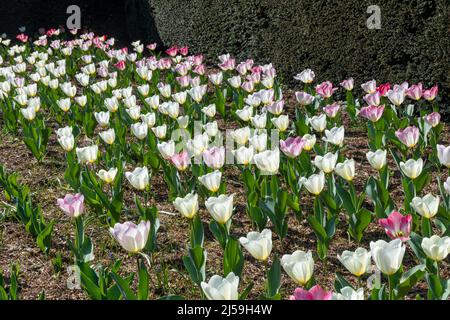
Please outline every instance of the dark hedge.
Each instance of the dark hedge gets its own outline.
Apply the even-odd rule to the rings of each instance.
[[[159,35],[165,45],[178,44],[187,44],[196,52],[202,52],[213,58],[222,53],[229,52],[242,59],[251,57],[260,62],[272,62],[282,74],[286,82],[292,82],[292,76],[308,67],[315,70],[319,81],[326,79],[336,82],[348,76],[354,76],[359,83],[374,78],[380,81],[397,82],[407,80],[412,82],[421,81],[428,86],[438,83],[445,92],[447,102],[449,97],[450,67],[450,0],[380,0],[376,1],[356,0],[258,0],[193,0],[189,1],[171,0],[149,0]],[[375,3],[381,7],[381,30],[369,30],[365,24],[369,16],[367,7]]]

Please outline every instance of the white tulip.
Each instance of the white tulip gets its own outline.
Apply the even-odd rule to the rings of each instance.
[[[251,106],[245,106],[244,108],[240,109],[235,112],[238,117],[243,121],[246,122],[250,120],[253,114],[253,107]]]
[[[167,160],[171,158],[175,153],[175,142],[172,140],[171,140],[167,142],[158,143],[157,146],[158,149],[161,154],[162,157]]]
[[[329,152],[323,156],[317,155],[314,160],[314,165],[319,169],[325,173],[330,173],[334,170],[337,160],[338,156],[337,153],[332,154],[334,153]]]
[[[435,261],[441,261],[445,259],[450,252],[450,237],[446,236],[442,237],[442,238],[434,234],[431,238],[422,238],[421,246],[428,258],[429,258]]]
[[[276,150],[268,150],[254,155],[254,159],[255,163],[258,168],[263,174],[272,175],[276,174],[278,171],[280,163],[280,154],[278,149]]]
[[[303,139],[305,143],[303,149],[303,150],[307,151],[311,151],[313,148],[316,142],[316,136],[314,135],[307,134],[305,135],[304,135],[302,139]]]
[[[241,145],[245,145],[248,141],[250,136],[250,128],[248,127],[242,127],[231,132],[231,135],[234,140],[237,144]]]
[[[352,181],[355,175],[355,163],[354,159],[347,159],[342,163],[338,163],[335,168],[334,171],[340,176],[344,179],[348,181]]]
[[[260,134],[256,134],[256,133],[249,139],[250,143],[254,148],[257,152],[261,152],[266,150],[267,146],[267,134],[264,132]],[[244,138],[243,136],[242,140],[242,142]]]
[[[153,127],[152,130],[156,136],[156,137],[160,139],[164,139],[166,135],[167,129],[167,125],[165,124],[162,125],[157,127]]]
[[[218,125],[216,121],[212,122],[210,122],[205,124],[203,127],[205,131],[208,135],[210,137],[216,136],[218,132]]]
[[[201,111],[206,115],[211,118],[213,118],[215,116],[216,112],[216,106],[215,104],[211,104],[207,106],[202,108]]]
[[[401,239],[396,239],[389,242],[383,240],[379,240],[375,242],[371,242],[370,246],[372,258],[379,270],[383,273],[387,275],[392,275],[396,273],[399,269],[401,267],[406,247],[402,243]]]
[[[110,115],[109,111],[105,112],[94,112],[94,114],[95,118],[99,125],[103,127],[107,127],[109,125]]]
[[[90,163],[94,163],[97,159],[98,153],[98,146],[96,145],[86,147],[82,148],[76,148],[76,152],[78,159],[79,163],[84,164]]]
[[[149,113],[141,115],[141,121],[146,124],[147,124],[148,128],[152,128],[155,125],[156,119],[155,113],[149,112]]]
[[[369,151],[366,155],[367,158],[370,164],[374,169],[379,170],[381,170],[386,164],[387,152],[388,151],[379,149],[375,152]]]
[[[246,237],[241,237],[239,240],[240,244],[256,259],[260,261],[266,261],[270,254],[272,249],[272,232],[268,229],[264,229],[261,233],[257,232],[249,232]]]
[[[325,130],[325,137],[322,137],[324,141],[340,147],[342,148],[345,135],[345,131],[344,126],[340,126],[342,127],[335,127],[330,130]]]
[[[238,300],[239,294],[238,295],[239,278],[232,272],[230,272],[225,279],[220,276],[216,275],[212,276],[208,283],[204,282],[201,282],[201,287],[206,296],[209,300]]]
[[[216,171],[209,173],[198,178],[198,179],[206,189],[207,189],[211,192],[216,192],[219,190],[221,182],[221,178],[222,174],[221,171],[217,170]]]
[[[346,286],[341,289],[340,293],[334,293],[332,299],[333,300],[365,300],[364,295],[364,289],[362,288],[355,290],[351,287],[350,286]]]
[[[107,144],[111,145],[114,143],[115,139],[115,133],[114,129],[110,129],[99,133],[99,135],[103,141]]]
[[[327,122],[327,119],[325,114],[321,114],[320,116],[315,116],[309,119],[309,123],[314,130],[318,132],[322,132],[325,130]]]
[[[113,113],[117,111],[119,107],[119,103],[117,98],[118,97],[114,96],[111,98],[107,98],[104,100],[104,104],[111,113]]]
[[[233,195],[227,196],[223,194],[217,197],[210,197],[206,200],[205,205],[214,220],[221,224],[226,224],[232,215],[233,209]]]
[[[198,156],[202,154],[208,147],[209,138],[206,132],[202,134],[199,134],[195,135],[193,139],[191,139],[188,141],[186,146],[189,152],[192,156]]]
[[[289,116],[287,115],[280,115],[280,116],[276,118],[272,118],[271,121],[277,129],[281,132],[283,132],[287,130],[289,126]]]
[[[408,177],[411,179],[416,179],[422,173],[423,167],[423,160],[421,159],[416,160],[412,159],[407,160],[409,161],[404,162],[400,162],[400,168],[403,173]]]
[[[133,187],[139,190],[144,190],[149,184],[149,176],[147,167],[138,167],[132,172],[126,172],[125,175],[127,179]]]
[[[103,169],[99,170],[99,171],[97,174],[97,175],[100,179],[108,184],[112,183],[114,180],[117,174],[118,170],[117,168],[112,168],[107,171]]]
[[[444,189],[446,190],[447,194],[449,194],[450,196],[450,177],[448,177],[446,181],[445,183],[444,181]]]
[[[254,150],[253,146],[251,146],[248,148],[247,148],[244,146],[232,151],[233,155],[236,157],[237,163],[237,164],[248,165],[252,161],[254,154]]]
[[[319,195],[322,191],[324,187],[325,183],[325,176],[323,171],[320,171],[320,173],[311,175],[309,178],[302,177],[300,180],[301,184],[305,186],[308,191],[314,195]]]
[[[69,151],[73,150],[75,142],[74,140],[74,136],[71,134],[69,135],[64,135],[58,136],[58,141],[61,146],[66,152],[71,152]]]
[[[418,197],[413,197],[411,205],[415,210],[418,213],[422,216],[429,219],[433,218],[437,213],[438,212],[440,199],[438,195],[436,197],[431,194],[428,194],[422,198]]]
[[[57,101],[57,104],[61,110],[65,112],[69,111],[71,105],[70,100],[69,98],[65,98],[67,99],[62,99]]]
[[[20,111],[24,118],[30,121],[34,120],[36,116],[36,109],[32,106],[30,106],[26,108],[21,108]]]
[[[287,254],[283,255],[281,260],[281,264],[286,273],[298,284],[302,286],[306,285],[313,275],[314,269],[314,262],[311,251],[305,252],[300,250],[296,250],[292,255]]]
[[[181,215],[185,217],[185,218],[192,219],[195,215],[197,212],[199,208],[198,201],[198,195],[193,193],[188,193],[184,198],[178,197],[177,197],[173,203],[175,207]]]
[[[252,117],[251,118],[251,122],[254,127],[258,129],[263,129],[266,127],[267,119],[267,115],[268,114],[264,113],[260,115],[256,115]]]
[[[142,140],[146,138],[148,133],[148,125],[145,123],[136,123],[131,125],[131,130],[134,135],[140,140]]]
[[[444,147],[446,146],[441,145],[437,145],[437,148],[438,158],[440,162],[443,166],[445,166],[450,169],[450,146]]]
[[[127,108],[126,110],[127,114],[131,117],[130,118],[136,121],[137,120],[140,118],[140,113],[141,109],[140,106],[133,106],[135,107]]]
[[[177,122],[180,128],[182,129],[186,129],[188,127],[189,123],[189,116],[185,115],[186,116],[180,116],[177,118]]]
[[[159,95],[155,95],[145,99],[145,101],[151,108],[156,110],[157,109],[159,108]]]
[[[353,252],[345,250],[340,256],[337,256],[339,261],[344,265],[346,269],[354,275],[358,277],[362,276],[364,274],[369,271],[371,264],[371,253],[366,250],[367,249],[362,248],[358,248]]]

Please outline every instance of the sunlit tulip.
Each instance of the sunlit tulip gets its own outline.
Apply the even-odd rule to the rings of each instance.
[[[213,137],[217,135],[219,131],[218,130],[218,125],[216,121],[212,122],[209,122],[203,126],[203,127],[205,131],[209,137]]]
[[[74,140],[74,136],[70,133],[70,135],[58,135],[58,141],[61,146],[66,152],[71,152],[69,151],[73,150],[75,142]]]
[[[314,165],[319,169],[325,173],[330,173],[334,170],[337,160],[338,156],[337,153],[332,154],[334,153],[329,152],[323,156],[317,155],[314,160]]]
[[[286,273],[298,284],[303,286],[307,284],[313,275],[314,269],[314,262],[311,251],[306,252],[299,250],[290,255],[288,254],[283,255],[281,260],[281,264]]]
[[[152,130],[156,136],[156,137],[160,139],[164,139],[166,136],[167,129],[167,125],[165,124],[162,125],[157,127],[153,127]]]
[[[284,104],[284,100],[279,100],[281,101],[276,101],[267,106],[267,111],[268,111],[272,114],[278,116],[283,112]]]
[[[355,163],[354,159],[348,159],[341,163],[336,164],[334,171],[340,176],[344,179],[348,181],[352,181],[355,175]]]
[[[115,139],[115,133],[114,129],[110,129],[99,133],[99,135],[103,141],[107,144],[111,145],[114,143]]]
[[[169,140],[171,141],[159,143],[158,142],[157,147],[162,157],[167,160],[171,158],[175,153],[175,143],[173,140]]]
[[[238,291],[239,281],[239,277],[232,272],[231,272],[224,278],[218,275],[215,275],[211,277],[208,283],[204,282],[201,282],[201,287],[206,296],[208,300],[238,300],[239,296]]]
[[[137,225],[132,222],[118,223],[114,224],[114,228],[109,229],[112,235],[126,251],[133,253],[137,253],[143,250],[147,242],[150,230],[150,221],[142,221]]]
[[[149,176],[147,167],[138,167],[132,172],[126,172],[125,175],[127,179],[133,187],[139,190],[144,190],[149,184]]]
[[[271,121],[274,125],[280,132],[284,132],[288,129],[289,125],[289,116],[287,115],[281,115],[279,116],[271,119]]]
[[[205,205],[214,220],[221,224],[226,224],[232,215],[233,209],[233,195],[227,196],[223,194],[217,197],[210,197],[205,201]]]
[[[446,146],[441,145],[437,145],[437,151],[439,162],[444,166],[445,166],[450,169],[450,146],[444,147]]]
[[[273,89],[269,89],[267,90],[260,90],[258,93],[258,95],[261,101],[264,105],[268,105],[272,103],[274,99],[274,91]]]
[[[237,164],[248,165],[249,165],[253,158],[254,154],[254,149],[252,145],[248,148],[244,147],[246,146],[241,146],[241,147],[237,149],[232,151],[233,154],[236,158]]]
[[[321,288],[320,285],[316,285],[311,288],[312,289],[306,290],[302,288],[296,288],[294,292],[294,294],[289,297],[289,300],[331,300],[333,296],[333,292],[328,292]]]
[[[395,133],[396,137],[405,145],[410,148],[413,148],[417,143],[419,139],[420,133],[418,128],[414,126],[410,126],[402,130],[397,130]]]
[[[404,101],[406,94],[406,90],[401,88],[396,89],[398,90],[389,90],[387,95],[389,100],[396,106],[400,106]]]
[[[344,146],[343,145],[345,134],[345,130],[344,126],[340,126],[342,127],[335,127],[330,130],[325,129],[325,137],[322,137],[324,141],[340,147]]]
[[[110,115],[109,111],[105,112],[94,112],[94,116],[98,124],[103,127],[107,127],[109,125]]]
[[[435,127],[440,124],[441,115],[437,112],[433,112],[424,117],[425,122],[430,125],[430,126],[434,128]]]
[[[425,218],[430,219],[434,217],[437,213],[439,208],[439,204],[440,200],[439,196],[433,196],[432,194],[428,194],[423,197],[414,197],[412,200],[411,205],[415,210],[416,212]]]
[[[399,269],[401,267],[406,247],[402,243],[401,239],[396,239],[389,242],[383,240],[379,240],[375,242],[370,242],[370,246],[371,250],[372,258],[379,270],[383,273],[390,276],[396,273]]]
[[[187,151],[183,151],[170,157],[170,160],[173,165],[180,171],[185,171],[188,167],[190,163],[190,159],[189,155]]]
[[[342,263],[349,272],[358,277],[359,277],[368,272],[370,268],[371,264],[371,253],[366,250],[367,249],[361,248],[357,248],[354,252],[345,250],[342,254],[337,256],[339,261]]]
[[[75,102],[81,107],[84,107],[87,103],[87,97],[83,95],[84,96],[79,96],[74,98]]]
[[[84,209],[84,197],[82,194],[78,193],[74,195],[70,194],[67,194],[63,199],[59,199],[58,198],[57,203],[62,210],[68,215],[71,217],[77,217],[81,215],[83,213]]]
[[[133,106],[135,107],[127,108],[126,111],[128,115],[129,115],[131,119],[137,121],[140,117],[140,113],[141,109],[140,106]]]
[[[446,181],[445,183],[444,181],[444,189],[446,190],[447,194],[449,194],[450,196],[450,177],[448,177]]]
[[[296,100],[297,98],[298,103],[302,106],[310,105],[314,100],[314,96],[305,92],[295,92]]]
[[[300,180],[301,184],[305,186],[308,191],[312,194],[317,196],[321,193],[324,187],[325,183],[325,176],[323,171],[320,171],[320,173],[311,175],[309,178],[301,177]]]
[[[381,96],[379,92],[375,92],[375,93],[365,95],[363,98],[364,101],[370,106],[379,106],[379,105],[381,102]]]
[[[404,162],[400,162],[400,168],[403,173],[408,177],[413,180],[420,176],[422,172],[423,168],[423,160],[419,158],[418,160],[410,159],[408,161]]]
[[[187,116],[180,116],[177,118],[177,122],[180,128],[182,129],[186,129],[189,125],[189,116],[185,115]]]
[[[344,89],[348,91],[352,91],[354,87],[354,80],[353,78],[349,78],[349,79],[342,81],[340,84]]]
[[[391,239],[395,239],[399,238],[403,242],[408,241],[411,232],[412,222],[412,215],[407,215],[405,216],[398,212],[394,211],[387,218],[378,220],[379,225],[384,228],[386,233]]]
[[[108,184],[112,183],[114,180],[117,174],[118,170],[117,168],[112,168],[107,171],[103,169],[99,170],[99,171],[97,174],[98,177],[103,181]]]
[[[364,107],[360,109],[359,115],[373,122],[377,122],[382,116],[384,111],[384,107],[383,105],[381,106],[369,105],[371,106]]]
[[[211,104],[207,106],[202,108],[201,111],[206,115],[211,118],[213,118],[216,114],[216,106],[215,104]]]
[[[436,97],[438,93],[438,87],[436,84],[435,86],[428,90],[424,90],[423,93],[423,98],[430,102],[434,100]]]
[[[211,192],[216,192],[219,190],[221,183],[221,178],[222,174],[220,171],[216,170],[216,171],[209,173],[198,178],[202,185]]]
[[[197,212],[199,208],[198,201],[198,195],[193,193],[189,193],[183,198],[177,197],[173,203],[178,212],[183,216],[188,219],[192,219],[195,215]]]
[[[65,98],[67,99],[62,99],[57,101],[57,104],[60,109],[65,112],[68,112],[70,109],[71,103],[69,98]]]
[[[345,286],[347,287],[343,287],[340,291],[340,293],[334,293],[332,299],[333,300],[347,300],[351,301],[360,300],[365,300],[364,295],[364,289],[360,288],[356,290],[349,286]]]
[[[145,114],[141,114],[141,119],[142,123],[144,123],[149,127],[147,128],[151,128],[155,125],[156,119],[155,113],[151,112]]]
[[[159,95],[155,95],[145,99],[145,102],[149,104],[151,108],[156,110],[157,109],[159,108]]]
[[[335,118],[337,115],[340,109],[340,105],[337,103],[333,103],[335,104],[328,105],[323,108],[324,111],[326,115],[330,118]]]
[[[246,106],[242,109],[236,110],[236,114],[242,121],[246,122],[250,120],[253,115],[253,107],[251,106]]]
[[[142,140],[146,138],[147,137],[148,129],[148,125],[145,123],[136,123],[131,125],[131,130],[134,135],[140,140]]]
[[[430,238],[426,238],[426,237],[422,239],[421,246],[428,258],[429,258],[435,261],[441,261],[445,259],[450,252],[450,237],[446,236],[442,237],[442,238],[437,235],[434,235]]]
[[[258,115],[251,117],[251,122],[254,127],[258,129],[263,129],[266,127],[267,119],[267,115],[265,112],[264,114]]]
[[[221,84],[223,80],[223,73],[221,72],[217,72],[219,73],[210,74],[208,77],[211,82],[212,83],[217,86]]]
[[[370,164],[373,168],[377,170],[381,170],[386,164],[387,160],[387,152],[388,151],[379,149],[375,152],[369,151],[366,155],[367,158]]]
[[[250,128],[248,127],[245,127],[234,130],[231,134],[231,135],[236,143],[240,145],[244,145],[248,142],[250,135]]]
[[[306,84],[312,83],[314,81],[315,75],[314,71],[313,71],[310,69],[305,69],[300,73],[295,76],[294,77],[295,80],[297,80],[301,81]]]
[[[202,86],[197,86],[190,89],[188,92],[191,97],[195,102],[199,103],[202,101],[203,97],[206,93],[207,87],[206,85],[200,85]]]
[[[326,81],[317,86],[316,87],[316,93],[322,97],[322,98],[326,99],[330,98],[333,94],[338,88],[333,87],[333,85],[331,82],[327,81]]]
[[[224,164],[225,160],[225,148],[223,147],[213,147],[209,149],[208,149],[203,152],[203,159],[206,165],[211,168],[216,170],[221,168]]]
[[[98,152],[98,147],[97,145],[93,145],[91,146],[80,148],[76,148],[76,152],[79,163],[84,164],[93,163],[97,160]]]
[[[24,118],[30,121],[34,120],[36,116],[36,109],[32,106],[30,106],[26,108],[21,108],[20,111]]]
[[[318,132],[323,132],[326,128],[327,122],[326,115],[324,114],[319,115],[321,116],[315,116],[309,119],[309,123],[314,130]]]
[[[256,152],[261,152],[266,150],[267,148],[267,134],[268,133],[264,132],[260,134],[256,134],[256,131],[253,136],[249,139],[250,144],[252,145]]]
[[[305,135],[304,135],[302,139],[304,140],[304,145],[303,149],[307,151],[311,151],[313,148],[316,142],[316,137],[315,135],[307,134]]]
[[[413,100],[417,101],[421,99],[423,92],[423,88],[422,83],[420,83],[416,85],[412,85],[411,88],[410,86],[406,92],[408,97],[412,99]]]
[[[280,140],[280,148],[285,155],[291,158],[295,158],[299,156],[302,151],[305,144],[306,143],[304,139],[300,137],[289,137],[288,139],[284,140]]]
[[[267,150],[254,155],[254,159],[255,163],[259,170],[261,170],[263,174],[272,175],[277,174],[279,168],[280,162],[280,156],[278,148],[277,150]]]
[[[366,93],[371,94],[376,92],[377,85],[375,80],[372,80],[362,84],[361,87]]]
[[[260,261],[266,261],[270,254],[272,249],[272,232],[268,229],[264,229],[261,233],[257,232],[249,232],[246,237],[241,237],[239,240],[240,244],[256,259]]]

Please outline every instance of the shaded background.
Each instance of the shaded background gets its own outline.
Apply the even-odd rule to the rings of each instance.
[[[138,38],[146,42],[155,41],[162,45],[188,44],[193,52],[201,52],[213,59],[219,54],[229,52],[241,59],[251,57],[260,63],[273,62],[286,84],[292,84],[292,76],[307,67],[315,69],[319,81],[327,79],[336,83],[348,76],[354,76],[358,83],[375,78],[380,81],[401,82],[405,80],[412,82],[422,81],[428,87],[438,82],[445,97],[445,102],[449,101],[450,81],[450,0],[379,0],[375,1],[357,0],[244,0],[133,0],[111,1],[92,0],[76,1],[56,0],[50,1],[28,0],[17,0],[13,2],[0,1],[0,31],[13,36],[21,25],[26,25],[29,31],[66,23],[66,8],[71,4],[79,4],[82,12],[82,25],[100,33],[114,36],[124,45]],[[368,18],[367,7],[374,4],[380,6],[382,26],[381,30],[369,30],[365,24]]]

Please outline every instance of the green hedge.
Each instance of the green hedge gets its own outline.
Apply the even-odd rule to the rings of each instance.
[[[196,52],[201,52],[212,58],[222,53],[229,52],[241,59],[251,57],[260,62],[273,62],[286,81],[292,83],[292,76],[308,67],[315,69],[319,81],[326,79],[336,82],[348,76],[354,76],[359,83],[374,78],[380,81],[397,82],[407,80],[412,82],[421,81],[428,86],[439,82],[441,89],[446,88],[445,96],[449,98],[450,64],[450,3],[446,0],[380,0],[376,1],[358,0],[243,0],[147,0],[150,4],[160,38],[165,45],[187,44]],[[380,5],[382,26],[380,30],[369,30],[365,24],[368,18],[367,7],[373,4]]]

